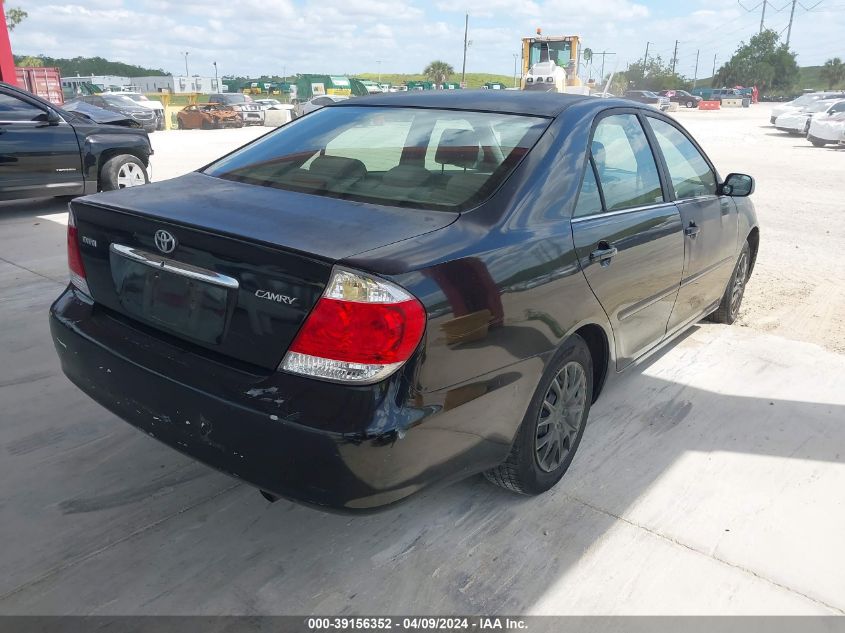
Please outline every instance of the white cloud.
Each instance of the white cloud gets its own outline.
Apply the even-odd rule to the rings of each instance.
[[[520,52],[520,38],[532,34],[538,25],[547,34],[581,34],[583,44],[597,51],[614,51],[620,67],[641,58],[648,40],[650,54],[670,59],[677,39],[680,71],[692,75],[699,51],[699,76],[709,76],[715,54],[718,64],[727,59],[740,41],[749,39],[759,27],[759,12],[747,13],[733,0],[701,0],[671,4],[662,0],[527,0],[515,3],[511,0],[255,0],[220,2],[213,0],[91,0],[63,3],[52,0],[16,0],[30,15],[12,34],[13,49],[20,54],[46,54],[56,57],[95,56],[176,72],[184,71],[183,51],[189,51],[190,72],[211,74],[216,60],[221,73],[250,75],[304,72],[374,72],[380,65],[382,72],[419,72],[431,59],[442,58],[459,70],[463,51],[464,11],[470,12],[468,71],[513,73],[513,54]],[[845,11],[820,12],[823,6],[811,14],[798,11],[793,29],[793,43],[802,64],[819,63],[836,54],[841,55],[841,34],[845,29]],[[778,30],[785,28],[789,12],[768,12],[766,24]],[[614,66],[614,57],[607,57],[607,68]]]

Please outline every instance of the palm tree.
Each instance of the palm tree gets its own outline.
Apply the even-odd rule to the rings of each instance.
[[[821,77],[828,83],[828,89],[834,88],[832,87],[845,79],[845,65],[839,57],[835,57],[826,61],[820,72]]]
[[[427,67],[424,69],[423,74],[433,82],[439,84],[445,83],[451,75],[453,75],[455,71],[451,65],[438,59],[429,63]]]

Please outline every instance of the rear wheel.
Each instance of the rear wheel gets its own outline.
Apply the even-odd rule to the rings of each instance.
[[[582,437],[590,408],[593,386],[592,358],[585,342],[579,335],[573,335],[559,349],[537,388],[517,434],[510,453],[502,464],[485,472],[485,477],[493,483],[518,493],[530,495],[540,494],[552,488],[562,477],[571,463]]]
[[[118,155],[108,160],[101,169],[100,176],[100,189],[104,191],[126,188],[147,184],[149,179],[145,166],[137,157],[130,155]]]
[[[696,105],[695,101],[691,100],[688,100],[685,105],[686,105],[687,108],[694,108]]]
[[[823,140],[813,136],[808,136],[808,141],[809,139],[813,146],[818,147],[824,147],[827,143],[827,142]]]
[[[717,323],[730,324],[734,323],[738,315],[750,269],[750,246],[746,240],[743,246],[731,277],[718,309],[710,315],[709,320]]]

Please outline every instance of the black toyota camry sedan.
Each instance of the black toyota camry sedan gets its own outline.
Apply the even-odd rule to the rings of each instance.
[[[198,460],[253,484],[271,499],[280,496],[323,507],[355,511],[387,506],[426,487],[484,472],[490,481],[520,493],[539,494],[556,484],[574,459],[591,408],[610,379],[705,317],[726,324],[735,320],[758,248],[758,226],[751,201],[753,178],[738,173],[722,177],[694,139],[673,119],[650,107],[623,100],[544,93],[454,91],[381,95],[339,102],[309,114],[186,176],[144,187],[78,198],[69,205],[68,250],[71,283],[50,309],[52,337],[66,375],[97,402],[151,436]]]

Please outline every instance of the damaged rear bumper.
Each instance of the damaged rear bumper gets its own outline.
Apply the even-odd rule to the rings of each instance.
[[[77,386],[108,410],[160,441],[204,463],[269,492],[307,504],[348,511],[375,509],[398,501],[435,481],[450,481],[493,465],[505,457],[508,446],[449,429],[449,413],[434,407],[419,407],[397,404],[412,402],[401,373],[378,385],[349,387],[278,373],[255,373],[255,367],[232,367],[228,361],[195,351],[180,341],[163,336],[84,299],[69,287],[50,308],[50,329],[65,374]]]

